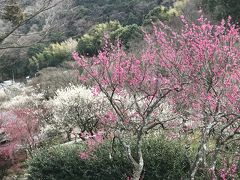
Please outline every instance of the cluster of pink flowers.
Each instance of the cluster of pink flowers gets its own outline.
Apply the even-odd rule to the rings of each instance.
[[[103,131],[99,131],[97,132],[93,135],[92,135],[89,133],[84,133],[80,135],[82,136],[86,139],[87,149],[86,151],[80,152],[80,158],[84,160],[88,159],[92,154],[93,156],[93,154],[98,146],[102,144],[104,139],[104,133]]]
[[[2,147],[1,148],[0,153],[10,157],[13,155],[14,151],[20,148],[34,149],[38,143],[39,143],[36,135],[38,134],[39,130],[38,118],[37,117],[38,111],[32,109],[27,108],[23,109],[17,109],[7,112],[8,116],[2,116],[0,120],[2,123],[1,128],[0,126],[1,131],[5,132],[6,136],[6,138],[10,141],[7,143]]]
[[[222,179],[223,180],[228,180],[230,177],[232,180],[236,180],[235,179],[237,176],[237,164],[233,164],[228,168],[230,169],[226,169],[226,167],[222,168],[220,171],[220,176]]]

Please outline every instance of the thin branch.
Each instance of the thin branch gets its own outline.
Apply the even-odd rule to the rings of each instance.
[[[64,1],[62,0],[56,3],[51,6],[48,7],[49,3],[50,5],[51,0],[47,0],[49,1],[45,3],[47,3],[47,6],[45,5],[32,15],[18,24],[18,25],[12,28],[12,30],[11,30],[3,36],[1,37],[0,38],[0,44],[12,34],[19,28],[25,24],[27,23],[38,15],[45,11],[46,11],[56,6],[62,2]]]

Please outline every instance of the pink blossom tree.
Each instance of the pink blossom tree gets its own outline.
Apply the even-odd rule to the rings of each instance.
[[[30,156],[32,154],[32,150],[35,149],[38,143],[39,139],[38,135],[39,131],[39,124],[37,116],[38,111],[31,109],[26,108],[28,109],[17,109],[9,111],[4,113],[6,115],[2,115],[0,119],[1,125],[0,129],[5,135],[6,142],[0,146],[0,154],[2,154],[14,160],[14,154],[17,150],[22,149],[26,149]]]
[[[239,44],[240,40],[239,29],[236,25],[231,25],[231,18],[226,22],[223,20],[220,25],[213,25],[201,16],[196,24],[190,24],[183,18],[184,27],[180,35],[176,36],[175,40],[178,44],[179,48],[175,59],[171,59],[179,70],[181,76],[187,77],[188,83],[185,83],[184,90],[174,96],[173,102],[177,111],[181,113],[185,118],[188,128],[192,128],[201,133],[199,146],[195,160],[192,165],[191,172],[191,179],[194,179],[200,164],[203,164],[204,168],[210,171],[210,175],[212,179],[217,179],[218,172],[216,169],[217,157],[224,152],[224,146],[235,143],[234,147],[239,147],[240,121],[240,48]],[[233,155],[239,154],[239,148],[235,148]],[[207,162],[207,156],[211,156],[210,162]],[[214,143],[214,147],[210,147],[211,142]],[[237,164],[232,160],[233,166]],[[213,135],[211,141],[210,136]]]
[[[239,30],[235,25],[230,25],[230,18],[227,23],[223,21],[220,25],[213,25],[201,16],[196,24],[189,24],[182,16],[183,27],[181,32],[177,32],[161,23],[161,29],[154,26],[152,34],[145,34],[146,44],[142,51],[137,55],[125,52],[119,42],[116,46],[109,45],[95,57],[88,59],[73,52],[73,57],[83,69],[81,76],[81,80],[86,84],[94,87],[94,95],[104,94],[112,108],[104,121],[108,124],[114,125],[115,136],[117,137],[125,148],[126,152],[134,167],[133,174],[133,180],[140,179],[144,164],[142,153],[142,141],[146,133],[151,129],[159,125],[164,127],[168,124],[180,126],[184,129],[189,128],[200,131],[201,135],[197,154],[191,168],[191,179],[194,179],[201,162],[211,170],[213,179],[217,177],[216,172],[216,161],[222,147],[228,142],[235,139],[239,133],[239,117],[240,113],[239,94],[240,67],[239,59],[240,55],[239,44],[240,37]],[[213,149],[213,155],[210,164],[206,161],[207,154],[211,151],[208,148],[211,132],[215,132],[214,138],[215,146]],[[166,115],[165,108],[170,103],[174,108],[174,114],[179,114],[181,118],[176,119],[174,116]],[[135,159],[132,154],[132,148],[128,140],[129,137],[135,137],[137,153],[137,157]]]
[[[119,43],[116,47],[112,46],[110,47],[111,51],[106,47],[105,51],[100,52],[98,56],[90,60],[83,57],[79,57],[77,53],[73,53],[74,58],[84,70],[83,74],[81,76],[81,80],[88,84],[92,84],[94,87],[93,94],[96,96],[103,94],[111,106],[111,109],[106,114],[102,115],[102,122],[112,127],[115,135],[126,149],[126,153],[134,166],[133,175],[134,180],[140,179],[144,164],[142,153],[142,140],[145,134],[151,129],[158,125],[162,125],[167,121],[173,120],[175,118],[166,117],[162,120],[160,116],[164,110],[164,108],[160,106],[165,102],[164,99],[173,91],[180,91],[180,88],[175,80],[168,78],[168,74],[164,74],[160,72],[161,66],[158,56],[157,49],[150,46],[139,56],[132,54],[127,54],[123,49]],[[128,140],[132,137],[135,137],[136,142],[137,156],[136,158],[133,157],[132,148]]]

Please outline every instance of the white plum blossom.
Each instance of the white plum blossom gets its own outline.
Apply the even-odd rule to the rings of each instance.
[[[89,89],[83,86],[73,86],[73,85],[63,89],[57,90],[56,95],[53,99],[46,101],[46,105],[52,112],[52,117],[50,123],[54,125],[58,129],[68,133],[72,132],[73,128],[79,128],[82,132],[86,131],[92,133],[98,128],[100,120],[100,113],[105,110],[106,104],[102,95],[94,96],[91,89]]]
[[[3,103],[2,103],[1,107],[5,109],[9,109],[20,108],[24,107],[25,108],[29,107],[30,108],[37,107],[39,102],[42,98],[42,95],[40,94],[34,94],[30,96],[26,95],[19,95],[12,98],[10,100]]]
[[[9,110],[19,108],[37,108],[41,102],[41,101],[43,98],[43,94],[38,94],[34,93],[34,89],[31,88],[33,87],[28,87],[20,86],[18,87],[14,86],[12,87],[13,86],[6,88],[2,93],[0,89],[0,99],[5,96],[4,101],[0,104],[0,108],[2,109]]]

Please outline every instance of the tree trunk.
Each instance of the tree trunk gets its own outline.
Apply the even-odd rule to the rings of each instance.
[[[212,126],[211,122],[210,124],[205,124],[205,129],[204,127],[201,137],[202,135],[201,140],[201,142],[198,148],[198,152],[194,163],[192,167],[191,168],[191,180],[195,180],[195,176],[198,170],[200,163],[202,162],[206,163],[205,158],[206,160],[207,144],[209,137],[209,133],[212,127]]]
[[[135,165],[133,173],[133,177],[132,180],[140,180],[143,169],[143,164],[139,163],[137,166]]]
[[[141,145],[142,147],[142,143],[141,140],[139,144],[138,142],[138,148],[137,146],[138,150],[139,162],[136,161],[133,157],[131,151],[130,145],[127,145],[127,144],[123,142],[124,147],[126,148],[126,152],[134,167],[133,170],[133,176],[131,180],[140,180],[143,169],[144,163],[142,154],[142,150]]]

